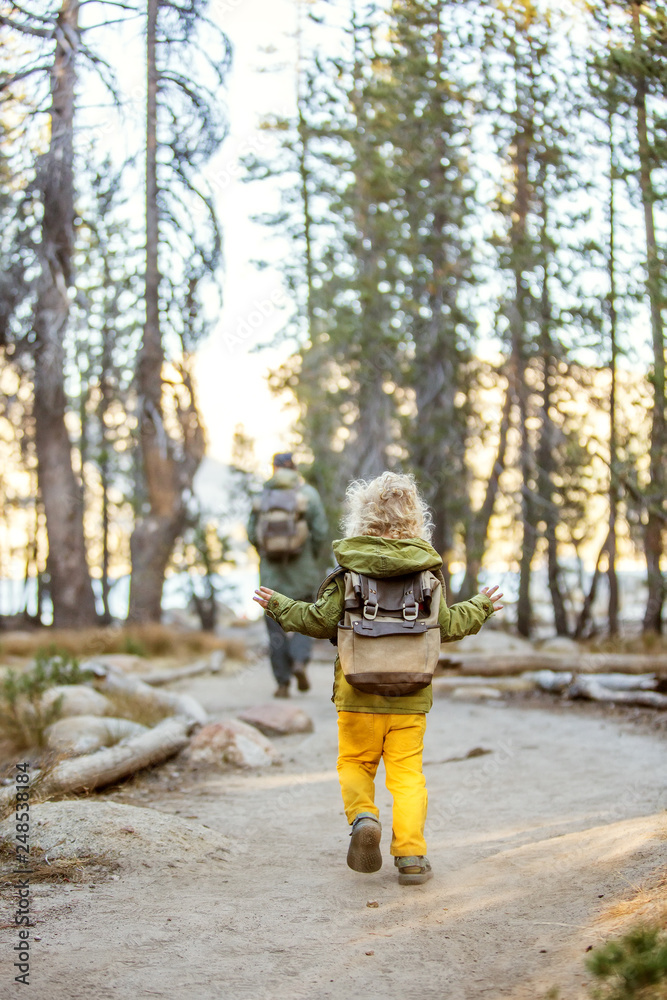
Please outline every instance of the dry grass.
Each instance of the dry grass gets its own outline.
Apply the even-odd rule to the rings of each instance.
[[[29,789],[31,806],[52,797],[51,795],[45,794],[43,786],[54,770],[61,762],[67,759],[67,755],[62,753],[44,752],[37,757],[27,755],[31,765],[31,780],[29,784],[21,786],[24,790]],[[15,813],[16,800],[13,794],[8,796],[6,792],[7,784],[12,787],[16,773],[16,757],[14,753],[12,763],[0,763],[0,787],[1,791],[0,804],[0,823]],[[35,771],[39,768],[39,772],[35,777]]]
[[[109,714],[116,718],[126,719],[151,728],[166,718],[174,714],[174,708],[167,706],[162,706],[139,700],[134,693],[119,691],[105,691],[104,695],[113,706],[113,710]]]
[[[31,658],[43,647],[53,646],[79,659],[93,658],[97,655],[120,653],[137,655],[148,658],[165,657],[180,659],[205,655],[218,650],[224,651],[229,658],[243,660],[246,656],[246,645],[243,639],[222,638],[204,631],[184,631],[173,627],[156,624],[146,624],[120,628],[56,629],[44,628],[29,632],[8,632],[0,635],[0,655],[7,657]]]
[[[591,652],[621,654],[658,655],[667,655],[667,636],[654,633],[638,633],[615,637],[607,637],[588,640],[583,645]]]
[[[31,884],[35,882],[82,882],[99,876],[102,869],[106,874],[119,868],[117,861],[105,855],[99,854],[89,854],[79,857],[51,858],[38,846],[31,846],[29,873],[17,872],[15,846],[9,838],[1,838],[0,843],[0,887],[9,889],[28,874]]]
[[[633,888],[632,894],[628,898],[617,903],[606,909],[599,919],[605,923],[609,922],[624,928],[631,923],[659,924],[661,926],[667,926],[667,868],[660,868],[642,884]]]

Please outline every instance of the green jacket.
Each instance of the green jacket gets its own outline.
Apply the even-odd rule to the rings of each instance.
[[[322,549],[328,535],[328,523],[322,502],[316,489],[305,483],[296,469],[278,468],[273,475],[264,485],[264,489],[297,489],[307,497],[306,519],[311,537],[299,555],[288,560],[270,560],[260,554],[260,584],[270,589],[277,590],[298,600],[313,601],[322,575],[322,568],[317,562],[323,554]],[[257,548],[257,512],[252,510],[247,525],[248,540]]]
[[[337,541],[332,544],[339,566],[377,578],[400,576],[427,570],[439,571],[442,559],[427,541],[420,539],[395,540],[368,536],[358,536]],[[334,638],[344,612],[344,584],[342,575],[333,579],[325,588],[315,603],[298,602],[274,593],[268,604],[267,613],[287,631],[294,631],[321,638]],[[338,711],[395,714],[426,713],[432,706],[432,685],[412,695],[395,697],[367,694],[357,690],[345,680],[337,655],[335,663],[333,700]],[[441,638],[443,642],[456,640],[477,632],[494,611],[492,601],[480,593],[470,600],[447,607],[443,586],[439,617]]]

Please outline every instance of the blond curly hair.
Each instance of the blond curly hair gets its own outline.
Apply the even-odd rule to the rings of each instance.
[[[344,533],[348,537],[363,535],[380,536],[397,539],[412,538],[421,538],[427,541],[431,540],[433,525],[430,512],[419,492],[413,475],[386,471],[375,479],[353,481],[348,487],[346,493],[346,513],[341,522]]]

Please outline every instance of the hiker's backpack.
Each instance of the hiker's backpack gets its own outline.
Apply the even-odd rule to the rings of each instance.
[[[337,642],[341,667],[347,682],[362,692],[393,697],[414,693],[430,685],[438,661],[441,641],[438,620],[441,595],[441,583],[431,571],[391,578],[376,579],[349,570],[344,574],[345,590],[345,606],[344,617],[337,630]]]
[[[302,552],[309,536],[309,530],[306,518],[307,497],[297,489],[267,489],[256,500],[254,505],[258,516],[256,527],[258,546],[260,553],[268,558],[277,560],[295,557]]]

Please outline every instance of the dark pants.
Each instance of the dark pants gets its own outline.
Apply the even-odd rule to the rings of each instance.
[[[306,664],[310,658],[312,646],[312,637],[296,633],[285,633],[279,624],[267,616],[265,618],[269,640],[269,652],[272,669],[276,680],[279,684],[289,684],[294,664]]]

